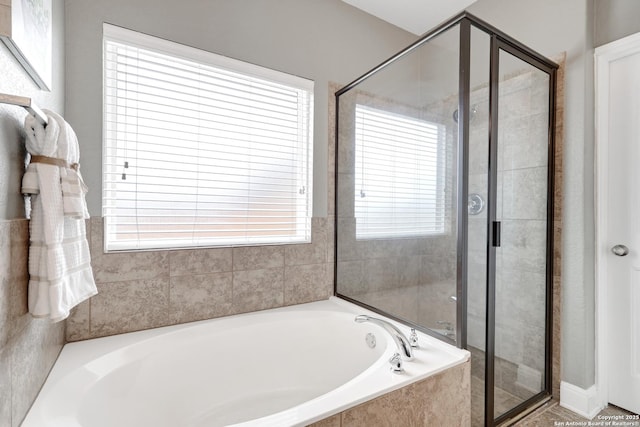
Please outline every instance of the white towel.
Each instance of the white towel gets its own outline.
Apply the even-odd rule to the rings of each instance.
[[[88,218],[81,176],[67,167],[44,163],[30,163],[23,179],[23,193],[32,195],[31,206],[29,264],[29,311],[35,317],[47,317],[55,322],[67,318],[71,308],[97,293],[92,271],[84,218]],[[32,154],[63,160],[69,164],[77,164],[79,159],[79,146],[76,136],[69,124],[58,114],[45,110],[48,120],[46,128],[29,115],[25,118],[26,148]],[[63,180],[67,180],[67,190],[72,192],[75,199],[67,204],[69,211],[65,216],[63,191]]]
[[[70,168],[61,168],[61,187],[63,198],[63,212],[65,216],[80,219],[88,219],[89,217],[85,199],[85,195],[88,189],[84,183],[79,170],[75,170]]]

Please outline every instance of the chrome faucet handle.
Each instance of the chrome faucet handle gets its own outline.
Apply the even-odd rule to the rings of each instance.
[[[404,358],[404,359],[409,361],[413,360],[412,348],[409,339],[404,335],[402,331],[389,322],[385,320],[365,315],[357,315],[354,320],[358,323],[371,322],[381,327],[390,334],[396,345],[398,350]]]
[[[393,354],[393,356],[389,359],[389,363],[391,364],[390,370],[395,373],[400,373],[404,372],[402,358],[398,352],[397,352]]]
[[[415,329],[416,328],[411,328],[411,332],[409,337],[409,341],[412,348],[419,348],[418,337],[417,333]]]

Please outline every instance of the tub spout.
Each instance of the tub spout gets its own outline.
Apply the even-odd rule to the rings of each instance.
[[[404,334],[396,327],[392,324],[382,319],[364,315],[359,315],[355,317],[355,321],[359,323],[370,322],[377,324],[387,331],[392,337],[398,348],[398,351],[404,359],[409,361],[413,359],[413,354],[410,342]]]

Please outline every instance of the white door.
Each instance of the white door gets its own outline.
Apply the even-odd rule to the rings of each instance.
[[[598,214],[598,296],[605,296],[606,304],[598,307],[600,316],[605,316],[598,338],[600,355],[604,356],[606,366],[602,366],[606,380],[602,385],[607,388],[608,402],[636,413],[640,413],[640,34],[604,46],[596,51],[597,77],[596,96],[598,188],[597,192]]]

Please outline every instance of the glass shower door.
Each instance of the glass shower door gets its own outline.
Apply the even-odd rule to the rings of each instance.
[[[458,130],[457,115],[459,92],[459,24],[413,49],[387,66],[340,94],[337,103],[339,124],[337,162],[337,232],[336,283],[337,294],[399,319],[428,329],[442,338],[455,344],[457,338],[457,290],[461,277],[459,273],[457,190],[462,174],[458,168]]]
[[[495,339],[494,345],[493,406],[494,418],[498,418],[545,390],[548,366],[547,351],[548,284],[551,261],[547,254],[552,254],[550,227],[549,159],[550,133],[549,115],[550,95],[549,74],[509,52],[499,49],[499,70],[497,100],[498,109],[497,144],[494,161],[497,167],[493,173],[496,194],[495,221],[496,226],[494,291]]]

